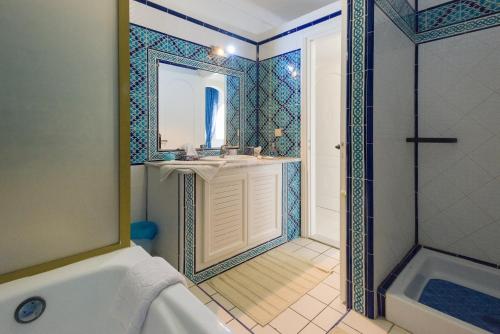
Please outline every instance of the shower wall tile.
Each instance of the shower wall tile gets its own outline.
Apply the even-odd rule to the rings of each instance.
[[[414,175],[413,170],[414,146],[405,142],[404,138],[413,136],[414,98],[414,44],[381,9],[375,8],[374,81],[373,137],[374,193],[374,262],[374,284],[377,288],[384,279],[414,245],[415,236],[414,188]]]
[[[496,264],[500,263],[500,207],[500,115],[498,107],[500,102],[500,27],[496,27],[419,45],[419,104],[419,126],[421,136],[458,138],[458,144],[419,144],[419,188],[420,240],[422,244]]]

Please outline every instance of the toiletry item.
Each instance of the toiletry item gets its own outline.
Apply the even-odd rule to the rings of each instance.
[[[276,143],[272,143],[271,145],[270,152],[270,156],[274,157],[278,156],[277,148],[276,147]]]
[[[186,144],[182,146],[182,148],[185,152],[185,160],[188,161],[198,160],[198,155],[194,147],[191,143],[186,143]]]
[[[253,155],[257,157],[261,156],[262,148],[261,146],[257,146],[259,147],[255,147],[253,151]]]
[[[170,152],[166,152],[164,155],[164,160],[167,161],[175,160],[176,156],[174,153]]]

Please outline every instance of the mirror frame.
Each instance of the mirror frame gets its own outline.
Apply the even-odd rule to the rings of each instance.
[[[160,63],[166,63],[203,70],[236,77],[240,79],[239,96],[240,101],[239,110],[239,144],[231,147],[242,149],[245,137],[244,131],[245,109],[245,73],[240,71],[179,56],[152,49],[148,49],[148,93],[149,123],[148,138],[149,142],[148,149],[148,160],[165,160],[165,154],[172,152],[180,154],[184,153],[183,149],[160,150],[158,140],[158,71]],[[206,150],[218,151],[219,147]]]

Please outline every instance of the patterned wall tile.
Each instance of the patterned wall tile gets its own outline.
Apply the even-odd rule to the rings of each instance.
[[[415,39],[415,11],[411,5],[405,0],[376,0],[375,3],[412,41]]]
[[[301,162],[295,162],[293,163],[289,163],[283,166],[286,170],[286,182],[288,188],[286,192],[287,198],[287,238],[290,240],[300,237],[301,231]]]
[[[258,142],[257,105],[257,65],[255,61],[237,56],[209,58],[207,47],[155,31],[130,23],[129,49],[130,53],[130,88],[131,138],[131,164],[139,164],[149,160],[148,149],[156,148],[156,141],[149,138],[154,138],[154,128],[150,132],[150,106],[148,102],[148,50],[157,50],[170,55],[183,57],[192,61],[197,61],[209,65],[218,66],[243,73],[245,84],[240,86],[244,89],[241,96],[233,94],[235,90],[229,91],[231,105],[228,120],[229,141],[231,145],[236,145],[238,141],[238,132],[236,128],[241,129],[240,136],[245,139],[242,145],[255,146]],[[242,100],[244,108],[242,115],[243,121],[234,115],[240,114],[240,107],[235,104]],[[234,83],[231,88],[237,89],[238,83]]]
[[[418,13],[418,32],[421,33],[437,29],[441,31],[439,38],[452,36],[458,33],[468,32],[481,28],[479,25],[476,29],[474,24],[465,24],[471,20],[476,20],[482,18],[489,18],[486,20],[481,20],[482,25],[489,21],[490,25],[494,25],[490,16],[500,12],[500,4],[498,0],[458,0],[451,2],[447,2],[443,4],[429,8]],[[424,38],[419,36],[419,41]],[[443,30],[439,28],[447,28],[449,29]]]
[[[288,53],[264,60],[259,63],[259,103],[260,107],[259,114],[259,143],[263,148],[263,154],[269,154],[271,146],[275,142],[279,156],[300,157],[300,143],[301,87],[300,75],[301,63],[301,54],[299,49]],[[274,131],[277,128],[283,128],[283,137],[275,138]]]

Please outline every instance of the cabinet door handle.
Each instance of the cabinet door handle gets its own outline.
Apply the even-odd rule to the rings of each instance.
[[[340,150],[341,147],[340,144],[337,144],[335,147],[335,149]]]

